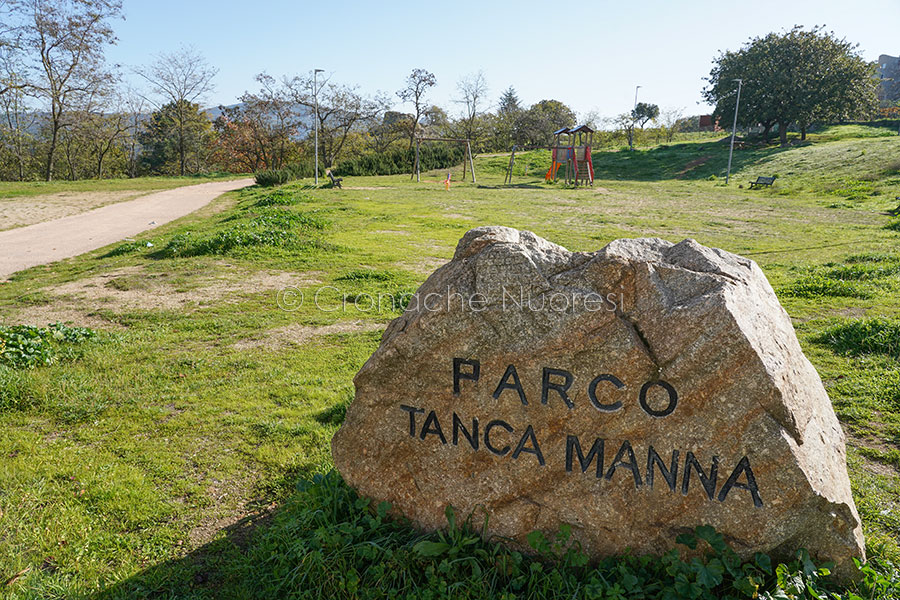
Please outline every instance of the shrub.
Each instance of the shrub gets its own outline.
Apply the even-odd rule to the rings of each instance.
[[[415,157],[415,148],[367,154],[351,159],[343,161],[333,169],[334,175],[345,176],[366,176],[403,174],[413,172]],[[464,155],[464,151],[461,145],[427,144],[420,147],[420,170],[425,171],[441,168],[449,168],[462,162]]]
[[[314,174],[314,166],[304,163],[295,163],[297,164],[288,165],[280,169],[271,169],[258,172],[255,175],[255,180],[258,185],[265,187],[269,187],[277,185],[282,185],[294,180],[303,178],[312,177]],[[324,174],[320,166],[320,177]]]

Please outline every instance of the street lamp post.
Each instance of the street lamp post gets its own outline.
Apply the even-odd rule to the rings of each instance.
[[[629,137],[629,141],[630,151],[633,151],[633,142],[635,125],[636,119],[636,114],[635,116],[638,94],[638,90],[643,86],[637,85],[635,89],[635,95],[633,108],[632,115],[632,125]]]
[[[734,79],[738,82],[738,87],[735,110],[730,147],[728,165],[726,175],[726,186],[729,182],[730,178],[730,172],[732,164],[732,159],[734,144],[739,105],[742,83],[742,79]]]
[[[315,153],[314,176],[314,182],[317,187],[318,183],[318,156],[319,152],[318,139],[318,106],[317,95],[318,91],[317,80],[317,74],[320,72],[325,72],[321,69],[314,69],[314,97],[315,111],[314,116],[315,138]]]

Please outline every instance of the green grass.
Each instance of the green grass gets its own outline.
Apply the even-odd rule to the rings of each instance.
[[[425,174],[418,185],[406,176],[349,178],[343,190],[312,189],[302,180],[275,190],[254,188],[225,195],[197,213],[138,236],[134,244],[116,244],[81,257],[17,274],[0,288],[0,322],[7,324],[39,318],[75,319],[99,332],[71,358],[31,369],[0,369],[0,584],[22,571],[12,584],[0,587],[0,598],[155,597],[235,598],[272,596],[277,564],[292,564],[312,531],[297,531],[298,506],[311,500],[295,490],[298,482],[332,470],[329,443],[353,394],[352,378],[379,343],[381,327],[399,314],[402,304],[389,301],[369,307],[368,298],[403,296],[452,255],[460,235],[474,226],[496,224],[528,229],[571,250],[592,251],[619,237],[655,236],[678,242],[687,237],[754,258],[762,267],[795,323],[803,347],[819,371],[850,438],[850,474],[872,556],[898,561],[900,552],[900,477],[896,468],[900,437],[900,383],[895,330],[900,319],[900,234],[886,227],[899,180],[891,161],[900,154],[900,138],[870,136],[868,131],[838,128],[815,134],[808,145],[752,147],[735,151],[734,183],[723,186],[728,144],[708,138],[632,152],[597,152],[595,187],[575,190],[543,182],[547,152],[523,153],[512,187],[502,185],[508,155],[476,158],[478,185],[460,182],[461,168],[455,168],[451,190],[443,190],[444,171]],[[777,173],[772,189],[748,190],[745,181]],[[19,194],[48,193],[38,184],[15,184]],[[82,182],[85,190],[132,183]],[[277,290],[304,292],[302,305]],[[399,566],[441,566],[419,559]],[[341,563],[324,565],[334,574]]]

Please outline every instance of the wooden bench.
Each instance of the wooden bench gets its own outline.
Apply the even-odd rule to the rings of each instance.
[[[774,176],[770,177],[759,176],[755,181],[750,181],[750,189],[754,189],[754,187],[759,186],[772,186],[775,180]]]
[[[329,169],[326,173],[330,180],[333,188],[343,189],[341,183],[343,179],[341,178],[335,178]]]

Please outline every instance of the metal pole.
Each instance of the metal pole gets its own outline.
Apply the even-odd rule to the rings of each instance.
[[[632,152],[634,148],[633,143],[634,139],[635,121],[636,121],[635,116],[638,94],[638,89],[643,86],[637,85],[635,89],[635,93],[634,104],[632,114],[632,125],[629,138],[629,143],[630,149]]]
[[[736,102],[733,125],[727,170],[726,175],[726,186],[729,182],[730,178],[730,172],[732,164],[732,160],[738,113],[738,112],[742,83],[742,79],[735,79],[738,83],[738,88]]]
[[[318,91],[317,82],[317,74],[324,71],[321,69],[314,69],[314,92],[315,114],[314,120],[315,134],[315,154],[314,177],[314,182],[317,187],[318,183],[318,155],[319,151],[318,140],[318,106],[317,95]]]

